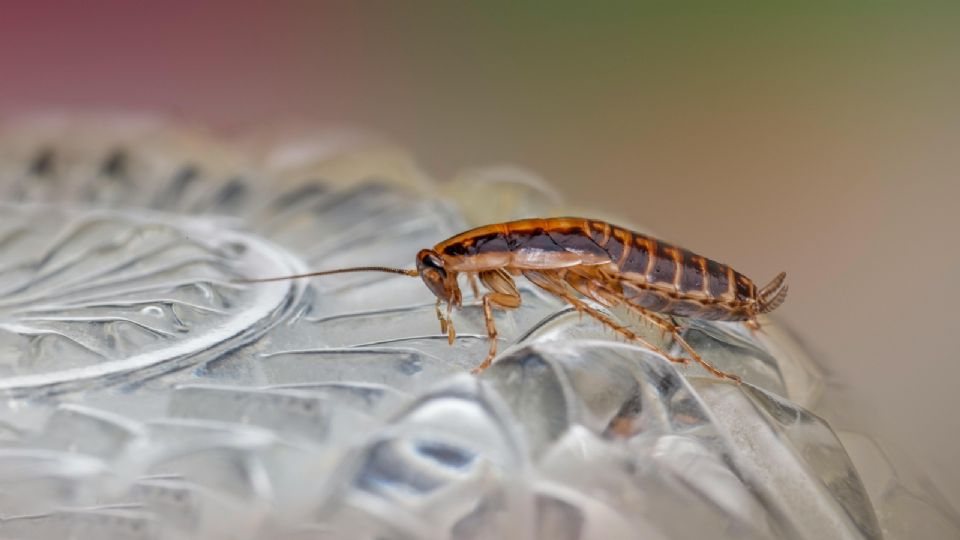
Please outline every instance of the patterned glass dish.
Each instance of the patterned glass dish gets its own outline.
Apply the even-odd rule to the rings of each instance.
[[[960,537],[959,517],[904,457],[846,420],[825,370],[775,321],[755,335],[736,324],[686,321],[685,338],[722,369],[743,375],[743,386],[711,377],[696,366],[682,367],[617,336],[522,282],[523,306],[496,316],[503,353],[479,378],[467,374],[487,349],[482,312],[471,297],[454,316],[459,336],[452,347],[439,332],[432,297],[420,281],[392,275],[351,274],[306,281],[237,284],[235,280],[370,263],[409,268],[417,251],[472,225],[515,218],[566,213],[562,200],[534,173],[510,166],[466,171],[449,183],[434,183],[403,150],[361,134],[279,131],[226,139],[151,117],[49,118],[7,124],[0,145],[0,537],[22,539],[344,538],[349,539],[650,539],[695,538],[887,539]],[[648,339],[670,346],[658,332],[638,326]]]

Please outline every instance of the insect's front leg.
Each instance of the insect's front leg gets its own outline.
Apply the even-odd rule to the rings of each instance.
[[[453,325],[451,317],[451,311],[452,303],[448,303],[446,316],[441,309],[441,301],[438,297],[436,304],[436,312],[441,328],[441,333],[447,334],[449,344],[451,345],[454,343],[456,335],[454,326]]]
[[[521,305],[521,296],[515,284],[507,272],[503,270],[493,270],[480,273],[480,280],[492,291],[483,296],[482,301],[484,315],[490,346],[487,356],[481,364],[471,371],[475,374],[479,374],[491,365],[497,351],[497,339],[498,335],[493,316],[493,308],[498,307],[504,309],[515,309]]]
[[[493,307],[495,306],[507,309],[512,309],[518,307],[521,302],[520,296],[496,292],[492,292],[483,296],[482,303],[490,347],[487,356],[482,363],[473,369],[470,373],[477,374],[482,372],[490,366],[497,352],[497,339],[498,335],[493,316]]]
[[[452,320],[452,314],[453,302],[449,300],[447,304],[446,315],[446,322],[448,330],[448,342],[451,346],[454,343],[456,335],[455,329]]]
[[[447,320],[444,316],[441,309],[441,301],[439,297],[436,302],[436,314],[439,321],[441,329],[441,333],[446,334],[447,332]]]
[[[453,327],[453,319],[450,318],[450,309],[452,304],[448,302],[447,305],[447,312],[446,317],[440,309],[440,299],[437,297],[437,318],[440,322],[440,334],[447,334],[447,343],[453,346],[453,342],[457,337],[457,332]]]

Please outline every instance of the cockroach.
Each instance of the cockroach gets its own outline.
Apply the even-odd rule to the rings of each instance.
[[[683,338],[673,316],[720,321],[742,321],[752,329],[759,329],[757,315],[771,312],[784,302],[788,289],[783,271],[759,290],[751,280],[728,266],[663,241],[598,220],[570,217],[521,220],[487,225],[463,232],[417,253],[415,270],[375,266],[353,267],[273,278],[241,280],[245,282],[279,281],[351,272],[385,272],[420,278],[437,298],[436,308],[441,330],[453,345],[455,334],[450,309],[463,306],[458,277],[466,274],[476,296],[481,298],[489,344],[488,355],[471,373],[478,374],[490,366],[497,353],[497,331],[493,316],[493,309],[511,310],[521,306],[521,298],[513,277],[522,276],[541,289],[557,297],[627,338],[659,353],[674,362],[689,363],[689,359],[671,356],[591,305],[585,299],[608,308],[623,307],[672,336],[673,340],[695,361],[716,376],[740,382],[740,377],[720,370],[703,359]],[[489,290],[480,297],[476,278]]]

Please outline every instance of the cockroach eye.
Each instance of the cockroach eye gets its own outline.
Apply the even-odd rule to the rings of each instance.
[[[418,265],[421,271],[425,269],[433,270],[440,279],[446,279],[446,272],[443,260],[432,253],[426,253],[419,258]]]

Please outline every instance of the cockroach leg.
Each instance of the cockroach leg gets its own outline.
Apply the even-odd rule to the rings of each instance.
[[[647,348],[661,355],[674,362],[686,364],[690,361],[686,359],[672,357],[664,351],[633,332],[606,315],[591,307],[566,289],[558,277],[552,277],[542,272],[524,272],[524,276],[534,284],[548,292],[561,298],[570,304],[580,312],[585,313],[604,325],[622,335],[629,340],[638,342]]]
[[[487,356],[481,364],[471,370],[471,374],[480,374],[490,366],[497,352],[497,339],[498,335],[493,316],[493,307],[495,306],[507,309],[512,309],[518,307],[522,301],[519,294],[515,295],[501,292],[491,292],[483,296],[482,301],[483,309],[490,347]]]
[[[471,373],[475,375],[481,373],[490,366],[497,352],[497,339],[498,335],[493,317],[490,295],[484,295],[482,303],[489,343],[489,350],[487,355],[481,364],[471,370]]]
[[[637,308],[636,311],[643,317],[671,334],[674,341],[681,346],[693,360],[698,363],[715,376],[732,380],[739,384],[741,383],[741,377],[724,372],[703,359],[686,341],[680,333],[677,325],[665,321],[660,317],[642,308]]]
[[[756,318],[747,319],[743,324],[749,331],[752,337],[756,339],[760,339],[759,334],[766,334],[766,333],[763,327]]]
[[[740,384],[742,381],[740,377],[720,370],[703,359],[686,341],[678,332],[673,332],[673,340],[677,343],[697,362],[715,376],[728,379]]]
[[[447,312],[445,315],[441,309],[441,301],[438,297],[436,304],[436,311],[437,317],[440,323],[441,333],[447,335],[449,344],[452,345],[455,340],[455,331],[451,317],[451,305],[453,304],[448,303],[447,308]]]
[[[448,339],[448,344],[453,345],[455,341],[456,335],[455,329],[452,320],[452,313],[453,301],[447,303],[446,316],[446,323]]]
[[[479,288],[476,276],[474,273],[467,273],[468,278],[474,298],[480,298],[480,293]]]
[[[661,317],[641,307],[629,305],[627,307],[665,332],[671,334],[673,340],[683,348],[692,359],[716,376],[732,380],[740,384],[742,379],[738,376],[724,372],[714,366],[703,359],[686,341],[681,335],[679,325],[671,321],[665,320]]]
[[[680,322],[679,324],[674,316],[670,315],[669,318],[669,327],[662,327],[663,332],[675,332],[679,331],[680,327]]]
[[[441,300],[438,298],[436,302],[436,311],[437,317],[440,323],[441,331],[442,335],[447,333],[447,320],[444,315],[441,309]]]
[[[626,301],[619,295],[586,276],[575,273],[568,276],[566,281],[579,292],[605,306],[609,307],[620,306],[638,315],[642,322],[648,322],[659,328],[664,335],[671,334],[677,330],[677,325],[666,321],[654,315],[644,308],[637,306]],[[685,358],[673,357],[664,353],[658,349],[658,351],[674,363],[688,364],[689,360]]]

